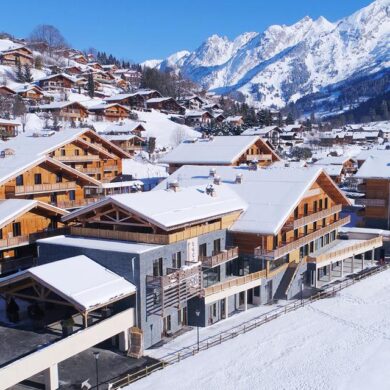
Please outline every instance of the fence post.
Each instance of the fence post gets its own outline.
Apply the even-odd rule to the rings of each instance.
[[[221,333],[219,339],[221,345],[222,339],[222,335]]]
[[[178,354],[178,362],[180,362],[180,356],[181,358],[180,353],[180,351]]]

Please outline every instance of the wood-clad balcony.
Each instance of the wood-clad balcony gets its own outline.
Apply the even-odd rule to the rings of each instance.
[[[109,172],[116,171],[120,170],[119,169],[118,165],[114,164],[107,164],[109,165],[104,165],[103,170]]]
[[[75,168],[79,171],[86,174],[97,174],[101,173],[101,168],[95,167],[92,167],[88,168]]]
[[[385,199],[373,199],[361,198],[357,198],[359,199],[355,199],[355,204],[358,205],[366,206],[371,207],[376,207],[381,208],[386,207],[387,203]]]
[[[29,235],[22,235],[20,236],[12,237],[8,237],[0,240],[0,247],[2,250],[8,248],[16,247],[20,246],[27,245],[30,243],[30,239]]]
[[[353,242],[348,246],[344,248],[337,250],[330,250],[329,252],[321,254],[317,256],[309,255],[307,259],[307,263],[321,263],[329,261],[339,261],[353,256],[359,254],[381,247],[383,244],[383,240],[382,236],[371,239],[365,240],[362,242]],[[344,241],[348,243],[348,239]]]
[[[340,227],[349,223],[350,221],[350,216],[340,219],[329,225],[325,227],[317,228],[316,230],[310,229],[307,234],[301,234],[296,238],[293,239],[288,242],[282,242],[276,249],[269,251],[265,250],[261,247],[255,248],[255,257],[262,258],[277,259],[286,255],[293,251],[298,249],[302,246],[308,244],[312,241],[321,237]]]
[[[254,154],[252,155],[247,155],[246,158],[247,161],[255,161],[253,160],[262,161],[272,161],[272,154]]]
[[[83,199],[74,200],[58,201],[57,203],[57,207],[64,209],[70,209],[82,207],[96,202],[102,198],[85,198]]]
[[[96,161],[100,161],[100,156],[96,155],[90,155],[92,154],[86,155],[82,154],[84,155],[63,156],[55,156],[54,158],[62,162],[81,162]]]
[[[199,259],[201,262],[203,267],[206,268],[212,268],[229,261],[237,258],[238,256],[238,247],[233,247],[223,251],[222,251],[211,256],[200,256]]]
[[[73,190],[77,188],[76,182],[72,181],[68,182],[52,183],[45,184],[23,185],[19,186],[15,186],[15,195],[21,195],[38,193],[53,192],[57,192]]]
[[[327,209],[326,209],[310,214],[306,216],[301,215],[296,219],[292,219],[287,222],[282,230],[290,230],[297,229],[304,226],[330,216],[337,213],[341,212],[342,208],[342,205],[336,205],[332,207]]]

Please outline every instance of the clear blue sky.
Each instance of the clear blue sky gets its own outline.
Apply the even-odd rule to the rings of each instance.
[[[251,31],[261,32],[271,24],[292,24],[307,15],[316,18],[321,15],[333,22],[371,3],[373,0],[113,0],[1,0],[1,29],[18,37],[27,37],[36,24],[52,24],[59,28],[69,43],[75,48],[84,49],[91,47],[113,54],[118,57],[140,61],[153,58],[163,58],[177,51],[185,49],[192,50],[196,48],[209,36],[214,33],[232,38],[244,32]]]

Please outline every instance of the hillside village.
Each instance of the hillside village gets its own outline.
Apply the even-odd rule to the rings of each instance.
[[[294,118],[290,112],[273,109],[254,109],[228,96],[221,96],[179,78],[174,79],[181,93],[171,97],[158,90],[145,86],[146,69],[132,64],[100,63],[96,55],[67,47],[49,47],[47,43],[6,37],[0,39],[0,292],[0,330],[2,350],[0,354],[0,389],[19,389],[20,383],[33,382],[48,389],[97,387],[93,369],[84,361],[88,353],[115,366],[100,371],[101,388],[118,388],[130,383],[125,376],[160,361],[144,351],[155,350],[196,329],[205,328],[260,308],[300,300],[326,290],[335,283],[386,266],[390,258],[390,121],[338,125],[312,117]],[[70,369],[65,360],[80,368]]]

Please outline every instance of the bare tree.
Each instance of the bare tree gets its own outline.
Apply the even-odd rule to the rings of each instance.
[[[177,146],[187,138],[186,136],[187,136],[185,129],[184,129],[181,127],[177,127],[174,131],[171,137],[171,141],[173,145],[174,146],[176,147]]]
[[[68,46],[67,42],[61,33],[55,26],[42,24],[34,28],[30,35],[30,40],[33,42],[45,42],[48,46],[49,53],[52,54],[53,50],[63,48]]]

